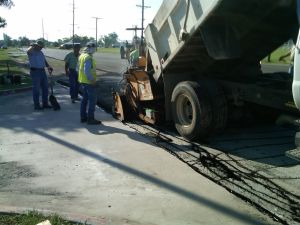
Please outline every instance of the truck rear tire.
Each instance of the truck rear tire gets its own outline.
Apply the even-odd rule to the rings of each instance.
[[[174,89],[172,94],[171,103],[173,120],[176,128],[179,134],[189,140],[192,140],[204,138],[209,135],[210,130],[212,121],[212,108],[209,97],[207,94],[208,93],[205,86],[201,86],[197,82],[189,81],[185,81],[179,83]]]
[[[133,119],[137,118],[137,116],[135,112],[133,111],[131,107],[127,101],[126,96],[117,94],[119,96],[117,97],[113,97],[115,98],[113,102],[112,111],[112,116],[117,119],[123,122],[135,120]],[[120,99],[117,99],[118,98]]]

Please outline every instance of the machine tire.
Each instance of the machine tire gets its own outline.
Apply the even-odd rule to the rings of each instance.
[[[212,107],[210,101],[206,88],[198,83],[193,81],[185,81],[177,84],[173,91],[171,100],[172,114],[173,120],[176,128],[179,134],[189,140],[201,139],[207,137],[211,128],[212,118]]]

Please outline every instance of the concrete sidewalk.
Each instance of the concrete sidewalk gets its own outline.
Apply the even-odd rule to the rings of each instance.
[[[103,121],[103,125],[93,126],[79,123],[79,103],[71,104],[68,94],[68,89],[56,85],[55,94],[61,105],[62,111],[45,110],[41,111],[33,111],[31,91],[5,96],[0,96],[0,211],[12,211],[21,212],[30,209],[41,210],[45,212],[55,212],[69,219],[84,221],[94,224],[135,225],[204,225],[265,224],[277,224],[252,207],[200,175],[179,160],[162,149],[155,146],[147,140],[100,109],[96,109],[96,118]]]

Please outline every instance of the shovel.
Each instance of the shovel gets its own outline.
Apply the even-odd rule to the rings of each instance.
[[[55,111],[58,110],[60,110],[60,106],[56,98],[53,94],[53,83],[52,70],[49,70],[50,78],[50,83],[51,93],[49,97],[49,101]]]

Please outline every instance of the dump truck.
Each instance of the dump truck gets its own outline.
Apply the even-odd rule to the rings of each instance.
[[[120,119],[125,120],[133,116],[137,116],[146,122],[155,124],[164,121],[172,122],[180,135],[190,140],[205,138],[223,131],[233,116],[237,118],[249,111],[274,114],[286,113],[298,116],[299,112],[294,103],[292,90],[293,76],[287,72],[263,73],[260,62],[273,51],[291,39],[296,41],[299,28],[297,16],[297,0],[251,0],[247,1],[235,0],[164,0],[152,22],[145,28],[145,48],[144,53],[124,74],[124,85],[120,92],[114,94],[114,115]]]

